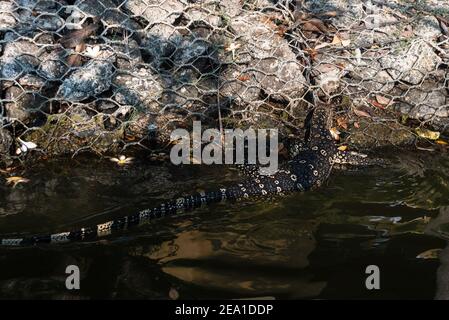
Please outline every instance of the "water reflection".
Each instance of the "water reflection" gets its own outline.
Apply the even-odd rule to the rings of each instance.
[[[269,202],[220,204],[125,232],[100,242],[12,250],[0,249],[0,297],[81,299],[88,298],[144,298],[167,299],[172,288],[177,290],[181,298],[245,298],[262,296],[285,298],[446,298],[449,294],[447,234],[449,212],[448,157],[417,153],[394,156],[391,167],[335,172],[328,184],[318,191],[294,195]],[[130,213],[193,190],[213,188],[223,183],[228,184],[239,179],[234,170],[199,166],[175,167],[138,162],[127,168],[118,168],[112,163],[98,162],[91,159],[82,159],[77,162],[65,160],[38,166],[19,173],[32,181],[13,189],[0,184],[0,233],[53,231],[107,220],[111,217]],[[68,292],[64,289],[65,266],[69,264],[78,264],[82,275],[82,291]],[[365,289],[365,267],[371,264],[379,265],[382,274],[381,290],[372,292]],[[420,253],[437,248],[445,248],[438,259],[417,259]]]

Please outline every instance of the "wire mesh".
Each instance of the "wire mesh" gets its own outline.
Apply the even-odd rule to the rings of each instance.
[[[343,142],[362,149],[377,146],[414,144],[417,136],[431,141],[448,132],[449,102],[448,88],[449,78],[449,6],[446,1],[316,0],[305,1],[231,0],[214,1],[160,0],[0,0],[0,157],[4,162],[31,157],[24,143],[31,142],[38,146],[32,153],[43,157],[90,152],[105,156],[136,150],[155,150],[167,145],[172,129],[189,128],[194,120],[201,120],[205,126],[280,128],[281,136],[297,135],[314,95],[331,104],[335,110],[334,126],[340,133]]]

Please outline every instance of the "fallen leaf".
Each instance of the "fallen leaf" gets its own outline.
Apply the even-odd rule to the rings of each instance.
[[[343,47],[346,47],[350,45],[351,41],[350,39],[344,39],[346,40],[342,40],[341,43]]]
[[[22,139],[18,138],[18,140],[21,144],[22,146],[26,147],[27,150],[29,150],[37,148],[37,144],[33,142],[27,141],[23,141]]]
[[[317,27],[313,24],[309,22],[305,22],[302,26],[302,30],[305,31],[320,33],[322,33],[322,31]]]
[[[117,158],[114,157],[109,159],[113,162],[116,162],[119,166],[123,166],[132,163],[134,159],[133,157],[126,157],[125,155],[121,155]]]
[[[341,44],[342,40],[341,39],[338,35],[335,35],[331,44],[333,45],[337,45]]]
[[[360,128],[360,126],[358,122],[354,122],[354,127],[358,129]]]
[[[444,145],[448,145],[449,143],[441,139],[437,139],[436,142],[437,144]]]
[[[343,63],[336,63],[336,65],[340,70],[344,70],[346,67],[347,66]]]
[[[308,53],[310,56],[311,60],[316,60],[316,57],[318,53],[317,50],[316,50],[312,48],[307,48],[303,50]]]
[[[414,34],[413,30],[411,26],[406,26],[402,32],[401,31],[401,36],[402,36],[406,38],[410,38],[414,36]]]
[[[440,132],[428,130],[429,129],[420,128],[416,128],[415,131],[418,135],[419,137],[431,140],[435,140],[439,139],[440,135]]]
[[[174,288],[171,288],[169,292],[169,295],[170,299],[175,300],[179,299],[179,295],[178,291]]]
[[[421,259],[438,259],[439,255],[442,250],[442,249],[437,248],[439,249],[431,249],[423,252],[417,255],[416,258]]]
[[[327,11],[321,14],[322,16],[331,17],[335,17],[337,16],[337,12],[335,11]]]
[[[250,76],[246,74],[244,74],[237,77],[237,79],[241,81],[248,81],[250,78]]]
[[[372,105],[377,108],[383,109],[386,107],[377,101],[373,99],[368,99],[368,102]]]
[[[14,189],[19,183],[27,183],[31,180],[21,177],[17,176],[13,176],[13,177],[6,178],[6,185],[8,185],[12,184]]]
[[[376,99],[378,103],[384,106],[388,106],[391,102],[393,100],[390,100],[390,99],[380,95],[376,95]]]
[[[346,118],[344,117],[338,117],[336,120],[338,126],[346,130],[348,130],[348,122]]]
[[[321,20],[315,18],[307,20],[307,22],[313,25],[323,33],[327,33],[328,32],[328,28],[326,26]]]
[[[334,139],[335,140],[339,140],[340,138],[340,133],[337,128],[333,127],[329,130],[331,134]]]
[[[285,26],[281,25],[282,26],[278,26],[276,30],[276,32],[280,37],[281,35],[281,37],[285,35],[285,34],[288,30],[289,29]]]
[[[330,43],[322,43],[318,45],[313,49],[318,50],[324,48],[330,45],[328,44]]]
[[[356,109],[354,109],[354,113],[358,116],[362,117],[366,117],[371,118],[371,115],[364,111]]]
[[[341,146],[340,147],[339,145],[338,150],[342,151],[346,151],[348,148],[348,146],[344,145]]]

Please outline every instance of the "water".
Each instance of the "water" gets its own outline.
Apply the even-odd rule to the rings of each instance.
[[[184,299],[272,297],[277,299],[318,298],[421,298],[448,297],[449,265],[447,243],[449,228],[449,160],[447,156],[428,153],[401,153],[393,156],[390,167],[357,170],[335,171],[327,185],[319,190],[264,202],[219,204],[129,230],[97,242],[27,248],[0,249],[0,298],[52,298],[75,299],[104,298],[137,298],[166,299],[177,296]],[[112,162],[82,158],[43,163],[18,173],[31,181],[13,188],[0,183],[0,234],[56,232],[97,223],[155,205],[165,200],[200,189],[209,189],[239,180],[233,169],[218,167],[152,165],[139,161],[126,168],[120,168]],[[81,273],[81,291],[68,291],[65,287],[65,267],[71,264],[79,266]],[[367,290],[365,285],[367,265],[377,265],[380,269],[380,290]],[[439,249],[427,259],[416,258],[420,254],[431,249]]]

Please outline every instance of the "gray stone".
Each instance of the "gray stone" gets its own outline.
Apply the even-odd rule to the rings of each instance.
[[[449,100],[445,88],[439,87],[438,84],[430,81],[426,81],[418,87],[408,89],[399,101],[399,111],[408,115],[409,117],[420,120],[432,120],[436,118],[447,118],[449,115]]]
[[[117,69],[133,69],[137,65],[143,63],[142,55],[141,54],[140,47],[136,41],[132,39],[126,39],[123,43],[117,44],[111,44],[112,48],[117,56]]]
[[[280,36],[263,22],[264,15],[256,13],[249,13],[244,15],[240,15],[230,22],[235,31],[241,38],[229,44],[228,47],[233,45],[238,47],[233,54],[231,49],[227,60],[234,58],[237,62],[248,61],[248,66],[253,68],[256,80],[262,89],[274,99],[284,101],[301,97],[305,89],[306,81],[302,74],[303,68],[297,60],[295,55],[291,50],[286,40]]]
[[[425,16],[420,18],[418,23],[416,27],[415,28],[415,33],[422,38],[429,41],[434,40],[442,34],[439,22],[434,16]]]
[[[367,92],[376,92],[374,91],[388,92],[393,89],[394,85],[394,80],[386,70],[382,68],[381,64],[377,60],[379,55],[373,54],[374,55],[367,54],[359,62],[355,59],[350,59],[351,63],[347,67],[351,76],[354,81],[350,81],[351,85],[356,85]]]
[[[11,120],[19,121],[23,123],[29,123],[32,119],[32,114],[41,110],[46,101],[45,98],[38,94],[33,92],[25,91],[21,88],[16,86],[13,86],[6,89],[5,95],[5,99],[12,101],[5,103],[5,113],[7,118]]]
[[[181,1],[177,0],[129,0],[125,2],[124,7],[135,15],[143,17],[148,20],[149,24],[158,24],[160,23],[173,25],[176,19],[179,18],[183,11],[184,5]]]
[[[231,18],[232,18],[240,14],[242,10],[242,2],[239,0],[222,0],[220,1],[220,5],[222,8],[222,12],[227,16]]]
[[[69,101],[81,101],[90,97],[94,97],[110,88],[114,71],[112,61],[96,60],[91,60],[84,66],[78,69],[65,79],[59,89],[58,94],[61,97]]]
[[[131,20],[129,16],[124,13],[121,9],[121,5],[125,0],[77,0],[75,4],[82,12],[88,16],[93,17],[99,17],[103,22],[106,26],[123,27],[129,30],[133,30],[137,28],[137,24]]]
[[[10,149],[12,145],[13,141],[13,140],[9,132],[2,128],[0,128],[0,158],[2,158],[2,156],[9,155]]]
[[[16,24],[16,20],[13,13],[14,9],[14,4],[10,1],[0,1],[0,31],[3,31],[14,28]]]
[[[0,76],[11,80],[16,78],[23,74],[34,70],[39,63],[37,56],[39,55],[39,47],[34,43],[30,41],[24,40],[17,40],[10,42],[6,43],[3,53],[3,55],[0,60]]]
[[[50,53],[45,52],[39,57],[40,63],[38,67],[37,73],[42,77],[50,81],[61,80],[63,76],[67,73],[68,69],[67,65],[63,61],[63,57],[60,52],[54,51],[48,52]]]
[[[145,106],[155,108],[157,108],[159,100],[163,90],[162,84],[156,75],[152,71],[151,69],[145,68],[141,68],[131,73],[118,73],[113,81],[114,91],[114,99],[119,103],[124,105],[141,106]]]
[[[205,23],[213,27],[219,27],[222,23],[222,15],[217,9],[219,3],[215,3],[208,0],[199,0],[201,1],[196,1],[197,3],[187,6],[184,10],[184,14],[186,18],[190,20],[190,23],[196,22],[200,22]]]
[[[259,85],[256,80],[254,75],[251,69],[245,68],[241,66],[235,65],[230,65],[225,69],[221,75],[222,82],[220,86],[220,90],[219,92],[222,96],[233,99],[236,104],[241,105],[255,102],[260,99],[261,90]]]
[[[441,63],[441,59],[427,43],[421,40],[415,40],[409,45],[400,44],[396,46],[394,51],[380,58],[381,67],[385,68],[394,80],[402,80],[414,84],[418,84],[431,72],[436,70],[437,66]]]

